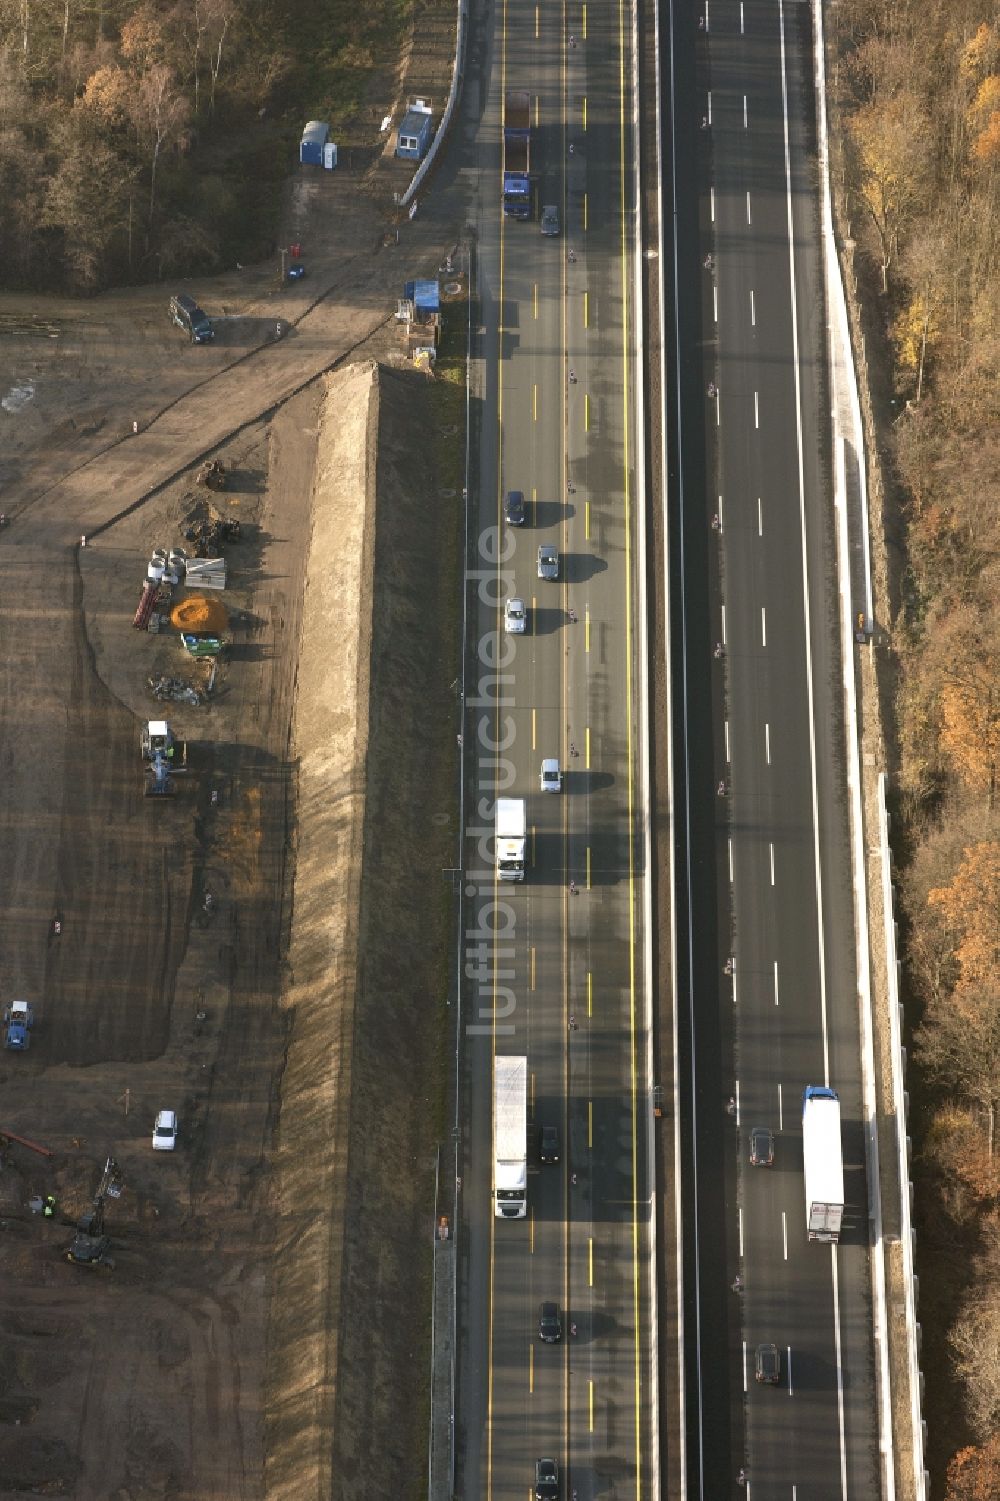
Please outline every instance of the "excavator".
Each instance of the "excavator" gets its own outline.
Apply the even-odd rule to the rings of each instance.
[[[146,777],[144,792],[145,797],[169,797],[176,794],[175,776],[187,770],[187,743],[176,740],[167,721],[147,721],[141,733],[141,756],[145,765]]]
[[[82,1215],[77,1224],[77,1232],[64,1257],[75,1265],[97,1268],[113,1269],[115,1264],[110,1252],[111,1242],[104,1230],[104,1211],[105,1199],[119,1199],[125,1186],[121,1169],[116,1160],[109,1155],[89,1209]]]

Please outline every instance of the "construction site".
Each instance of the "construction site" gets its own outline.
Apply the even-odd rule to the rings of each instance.
[[[417,340],[393,313],[408,278],[426,288],[458,232],[453,210],[429,211],[390,241],[384,195],[353,196],[346,178],[293,217],[295,235],[324,248],[311,257],[308,292],[282,291],[286,338],[178,352],[155,290],[44,310],[58,337],[33,338],[39,298],[0,345],[0,385],[33,394],[2,412],[0,583],[3,1048],[0,1061],[0,1495],[85,1501],[411,1494],[425,1484],[428,1425],[430,1278],[436,1149],[445,1124],[439,1077],[452,890],[436,873],[454,864],[457,828],[437,811],[454,805],[461,503],[453,468],[465,393],[434,375],[438,310]],[[266,267],[216,291],[242,327],[272,328],[274,285]],[[454,610],[426,611],[427,598],[455,600]]]

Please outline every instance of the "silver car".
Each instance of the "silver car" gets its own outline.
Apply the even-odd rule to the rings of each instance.
[[[560,232],[559,211],[557,205],[547,205],[542,208],[540,223],[541,234],[548,236],[557,236]]]
[[[520,597],[512,597],[506,601],[504,609],[504,629],[507,634],[522,634],[526,633],[527,615],[525,602]]]
[[[557,549],[552,544],[543,544],[538,547],[537,562],[537,574],[540,579],[556,581],[559,575],[559,555]]]

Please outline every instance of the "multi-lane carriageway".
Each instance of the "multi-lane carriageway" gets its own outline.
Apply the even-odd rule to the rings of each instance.
[[[497,4],[488,88],[471,151],[475,187],[482,413],[469,564],[469,668],[466,678],[467,825],[463,1037],[463,1217],[465,1253],[458,1415],[458,1487],[465,1496],[525,1496],[539,1456],[560,1461],[564,1496],[655,1495],[667,1473],[677,1494],[728,1496],[742,1467],[755,1497],[877,1495],[850,894],[837,711],[822,393],[822,302],[812,194],[808,24],[777,3],[714,5],[707,29],[686,13],[664,38],[665,196],[667,301],[675,308],[672,489],[665,498],[670,555],[678,900],[677,1010],[682,1153],[657,1186],[682,1195],[683,1341],[658,1427],[648,1055],[644,535],[640,451],[631,11],[627,5],[508,4]],[[496,1222],[491,1209],[491,1077],[495,1053],[527,1054],[533,1124],[559,1124],[564,1148],[558,1167],[532,1165],[526,1221]],[[853,1218],[839,1251],[805,1244],[796,1102],[805,1083],[835,1080],[844,1101]],[[564,235],[551,241],[500,214],[501,99],[530,83],[539,203],[559,203]],[[488,863],[491,802],[503,791],[528,798],[530,868],[524,886],[498,886]],[[747,1377],[751,1348],[763,1337],[778,1343],[794,1379],[764,1390]],[[750,1176],[743,1158],[746,1128],[759,1120],[776,1130],[776,1169]],[[537,1341],[538,1304],[554,1298],[577,1334],[552,1347]],[[528,602],[529,632],[514,642],[501,632],[502,599],[514,592]],[[513,487],[529,496],[528,525],[515,532],[502,522],[502,494]],[[558,755],[567,776],[559,798],[537,792],[540,761]],[[563,561],[558,583],[535,577],[537,544],[554,542]],[[673,979],[657,986],[661,1008],[673,995]],[[735,954],[735,985],[722,966]]]

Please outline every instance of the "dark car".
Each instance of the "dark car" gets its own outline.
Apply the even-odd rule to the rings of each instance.
[[[541,234],[547,236],[557,236],[560,232],[559,210],[557,205],[544,205],[541,213],[540,226]]]
[[[779,1384],[781,1368],[779,1351],[776,1345],[771,1342],[757,1345],[755,1353],[755,1377],[757,1382],[763,1384]]]
[[[774,1160],[774,1138],[771,1129],[756,1127],[751,1130],[750,1139],[750,1164],[755,1167],[772,1167]]]
[[[539,1312],[538,1335],[540,1340],[547,1343],[555,1343],[561,1341],[562,1327],[557,1302],[543,1302],[540,1306]]]
[[[288,267],[286,273],[286,277],[288,281],[296,281],[305,277],[305,267],[303,263],[299,261],[294,261]]]
[[[185,294],[177,294],[170,299],[169,314],[171,321],[187,333],[192,342],[207,342],[214,339],[215,332],[210,320],[204,312],[192,298]]]
[[[516,526],[524,525],[526,520],[526,510],[523,492],[514,490],[507,492],[505,498],[504,507],[505,517],[508,524]]]
[[[558,1127],[551,1125],[542,1125],[540,1155],[542,1164],[551,1164],[558,1163],[560,1154],[559,1147],[559,1134]]]
[[[535,1466],[535,1495],[536,1501],[558,1501],[559,1493],[559,1479],[557,1462],[551,1459],[538,1459]]]

